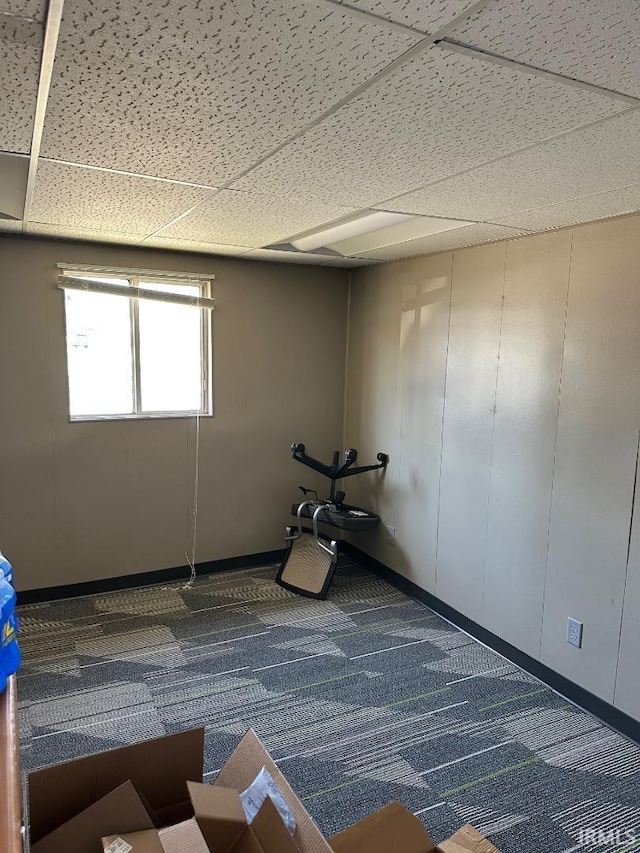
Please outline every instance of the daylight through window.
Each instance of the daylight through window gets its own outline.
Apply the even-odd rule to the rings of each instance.
[[[58,285],[64,291],[70,420],[169,417],[211,413],[210,360],[211,312],[210,285],[208,280],[151,273],[121,272],[115,273],[65,268]]]

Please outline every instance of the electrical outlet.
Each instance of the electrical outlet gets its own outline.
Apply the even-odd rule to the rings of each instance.
[[[571,644],[579,648],[582,646],[583,623],[570,617],[569,616],[567,624],[567,632],[566,641]]]
[[[387,543],[390,545],[395,545],[395,538],[396,530],[395,526],[386,525],[387,535]]]

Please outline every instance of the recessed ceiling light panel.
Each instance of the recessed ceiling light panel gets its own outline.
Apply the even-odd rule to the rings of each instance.
[[[411,214],[383,211],[368,211],[359,215],[313,231],[291,240],[288,245],[294,250],[300,252],[309,252],[320,251],[343,256],[351,256],[471,224],[467,221],[428,217]]]
[[[359,236],[370,232],[375,231],[413,219],[414,215],[381,211],[371,211],[335,225],[322,228],[291,241],[294,248],[300,251],[312,251],[321,247],[328,247],[335,243]]]
[[[473,224],[472,222],[422,216],[405,216],[405,220],[370,232],[329,244],[330,248],[345,256],[351,256],[415,239]]]

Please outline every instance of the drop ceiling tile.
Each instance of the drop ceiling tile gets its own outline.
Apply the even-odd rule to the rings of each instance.
[[[73,228],[119,232],[123,231],[148,235],[209,195],[210,190],[51,162],[40,161],[36,177],[34,198],[30,218],[36,222],[50,223]]]
[[[404,25],[415,28],[423,32],[432,33],[447,24],[474,4],[475,0],[338,0],[342,3]]]
[[[617,186],[623,187],[640,181],[640,111],[633,110],[592,127],[580,130],[561,138],[547,142],[501,160],[404,195],[382,205],[384,209],[418,214],[493,221],[510,214],[604,191]]]
[[[74,227],[64,226],[48,223],[30,221],[24,227],[24,234],[35,236],[73,240],[87,241],[99,243],[114,243],[126,245],[137,245],[144,236],[142,233],[113,231],[98,229],[85,228],[78,226]]]
[[[336,205],[306,199],[288,198],[278,194],[266,195],[226,190],[218,193],[205,202],[194,211],[162,232],[162,236],[196,241],[260,247],[269,244],[282,242],[292,236],[350,214],[354,210]]]
[[[243,255],[243,259],[260,260],[264,261],[281,262],[306,265],[325,265],[326,255],[320,255],[308,253],[300,253],[280,250],[260,249],[255,249]]]
[[[14,16],[18,16],[40,21],[44,21],[47,10],[47,0],[0,0],[0,15]]]
[[[0,92],[0,149],[18,153],[28,153],[30,149],[37,94],[43,39],[43,28],[41,24],[27,19],[0,14]]]
[[[115,5],[109,0],[69,0],[64,12],[43,137],[43,154],[52,158],[105,166],[162,177],[216,184],[231,179],[310,122],[412,45],[416,39],[363,23],[344,14],[297,0],[244,0],[184,3],[180,0],[123,0]]]
[[[640,183],[632,186],[617,189],[513,214],[497,221],[503,224],[516,227],[521,227],[536,231],[578,224],[622,214],[640,211]]]
[[[435,47],[401,67],[232,185],[238,188],[298,194],[303,190],[319,198],[330,198],[341,204],[367,207],[395,195],[609,115],[625,110],[622,102],[460,55],[449,54]]]
[[[512,238],[529,232],[523,229],[519,229],[480,223],[445,232],[436,234],[366,253],[358,257],[388,261],[444,251],[489,242]]]
[[[251,250],[252,247],[213,243],[201,242],[158,236],[152,238],[143,240],[141,244],[144,247],[164,249],[188,253],[206,254],[232,256],[239,256]]]
[[[447,37],[532,65],[628,94],[640,97],[640,4],[635,0],[534,0],[493,0],[488,5],[452,31]]]

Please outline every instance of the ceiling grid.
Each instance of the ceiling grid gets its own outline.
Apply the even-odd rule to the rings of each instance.
[[[603,96],[571,89],[559,84],[444,52],[433,46],[425,56],[418,57],[339,110],[231,186],[245,190],[281,188],[292,194],[303,179],[308,195],[363,207],[374,206],[377,202],[534,143],[624,110],[624,105]]]
[[[437,209],[441,216],[493,220],[499,216],[589,195],[619,186],[624,187],[640,181],[640,109],[626,111],[613,118],[596,122],[590,126],[522,150],[386,201],[379,206],[386,209],[432,216]]]
[[[634,0],[584,4],[583,0],[203,0],[63,0],[0,0],[0,39],[6,57],[0,73],[0,230],[251,258],[350,266],[456,248],[640,210],[640,109],[630,109],[640,98],[640,5]],[[422,217],[468,220],[471,224],[343,258],[265,248],[377,208]],[[26,200],[25,226],[14,213],[20,180]],[[27,180],[15,155],[30,155]],[[10,198],[1,177],[14,168]]]
[[[636,97],[640,97],[640,4],[635,0],[607,0],[603,2],[586,2],[579,0],[493,0],[484,10],[470,17],[455,28],[452,38],[465,43],[515,60]]]

